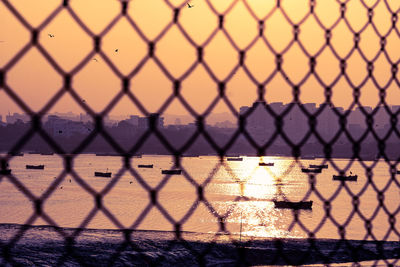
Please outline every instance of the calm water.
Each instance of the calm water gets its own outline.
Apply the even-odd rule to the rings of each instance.
[[[170,220],[183,222],[182,230],[207,233],[220,231],[217,214],[226,214],[226,230],[238,235],[242,224],[242,235],[261,237],[308,237],[307,230],[316,232],[316,238],[339,238],[337,224],[346,224],[346,238],[351,239],[375,238],[379,239],[398,240],[399,238],[390,228],[387,212],[394,213],[399,207],[399,187],[391,178],[388,164],[382,161],[376,162],[363,162],[368,165],[376,164],[373,169],[373,184],[368,184],[365,170],[359,162],[353,162],[349,170],[358,175],[358,182],[347,182],[344,188],[339,181],[332,181],[332,175],[337,173],[329,162],[329,168],[316,175],[314,186],[318,192],[311,190],[309,175],[301,172],[301,167],[306,167],[310,164],[321,164],[322,160],[301,160],[297,162],[287,158],[264,157],[264,162],[275,162],[274,167],[258,167],[259,157],[243,157],[243,161],[220,164],[219,159],[213,156],[189,157],[182,159],[182,165],[193,180],[191,184],[183,175],[174,175],[163,181],[162,169],[170,169],[174,162],[170,156],[147,156],[132,159],[132,166],[139,164],[155,164],[153,169],[133,169],[139,177],[134,177],[131,172],[123,171],[121,157],[97,157],[93,155],[79,155],[74,162],[74,169],[89,189],[96,193],[107,190],[109,183],[116,182],[103,199],[106,212],[111,214],[125,227],[133,226],[137,229],[156,230],[174,230]],[[94,214],[95,204],[93,196],[81,187],[74,177],[66,175],[57,186],[44,205],[45,212],[54,222],[63,227],[79,227],[84,219]],[[39,197],[46,192],[51,185],[57,182],[64,169],[62,160],[58,155],[48,156],[26,154],[22,157],[14,157],[10,163],[12,173],[34,196]],[[31,201],[7,178],[3,176],[0,181],[0,223],[25,223],[34,213]],[[272,200],[286,198],[293,201],[313,200],[312,211],[298,211],[299,223],[294,223],[295,212],[288,210],[275,209]],[[99,210],[85,227],[103,229],[117,228],[119,227]],[[144,182],[150,188],[156,188],[164,185],[158,192],[159,207],[151,205],[149,194],[144,187]],[[206,202],[198,202],[197,191],[193,183],[207,183],[204,192]],[[108,178],[94,177],[94,171],[112,171],[112,179]],[[25,164],[45,164],[45,170],[25,170]],[[379,207],[376,190],[385,190],[383,203],[386,209]],[[360,195],[360,202],[358,210],[354,210],[350,194]],[[323,199],[331,200],[330,218],[326,217]],[[349,160],[337,159],[334,164],[342,168],[349,164]],[[371,227],[371,235],[368,235],[363,218],[372,220]],[[32,223],[38,225],[49,224],[39,217]],[[400,223],[398,219],[394,228],[400,229]],[[118,172],[123,173],[119,179],[114,178]],[[248,198],[240,200],[241,196]]]

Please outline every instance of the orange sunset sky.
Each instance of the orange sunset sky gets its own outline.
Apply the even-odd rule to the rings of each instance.
[[[349,82],[361,88],[360,102],[364,105],[377,106],[380,95],[377,86],[386,87],[386,102],[391,105],[400,104],[400,91],[399,87],[400,71],[396,72],[397,82],[392,79],[391,64],[398,64],[400,56],[400,18],[392,28],[392,13],[399,15],[400,0],[379,1],[365,0],[338,1],[334,0],[315,0],[314,14],[310,15],[310,0],[281,0],[279,9],[276,0],[194,0],[190,2],[195,7],[187,8],[187,1],[167,0],[130,0],[128,4],[128,16],[145,36],[140,36],[124,16],[120,17],[113,27],[102,37],[101,50],[107,58],[93,52],[93,40],[75,21],[68,10],[64,8],[42,28],[38,40],[39,44],[54,60],[63,72],[67,73],[83,62],[83,68],[73,76],[72,87],[86,105],[96,112],[101,112],[121,90],[121,81],[115,72],[128,76],[148,54],[148,46],[144,38],[150,41],[155,40],[155,57],[169,73],[170,78],[163,73],[152,58],[148,58],[138,72],[131,75],[130,91],[143,105],[147,112],[157,112],[162,105],[173,93],[173,84],[169,78],[182,79],[181,95],[199,113],[203,112],[219,94],[217,84],[207,72],[204,64],[198,64],[189,75],[181,77],[197,60],[196,46],[204,46],[204,61],[217,80],[226,80],[226,94],[236,109],[244,105],[251,105],[257,98],[257,83],[263,84],[276,68],[274,53],[283,53],[282,67],[290,82],[278,71],[265,85],[264,99],[268,102],[292,102],[292,85],[298,84],[310,72],[309,59],[302,50],[298,42],[290,43],[294,38],[293,25],[300,22],[298,39],[309,55],[314,56],[318,51],[315,69],[322,83],[331,84],[340,73],[339,61],[328,46],[319,51],[326,43],[325,32],[317,22],[317,18],[326,28],[331,28],[340,16],[340,3],[345,2],[345,19],[340,19],[337,25],[332,28],[331,46],[340,58],[347,58],[346,77],[340,77],[333,87],[332,102],[338,106],[347,107],[353,102],[353,91]],[[7,3],[11,4],[34,29],[41,26],[52,12],[61,6],[62,1],[52,0],[9,0],[0,2],[0,70],[6,69],[6,83],[27,105],[34,112],[40,111],[49,100],[62,88],[63,79],[46,60],[35,46],[30,47],[19,61],[13,64],[12,60],[30,41],[30,32],[10,11]],[[100,34],[121,11],[121,0],[70,0],[69,7],[94,35]],[[324,88],[312,74],[300,87],[300,100],[305,103],[312,102],[319,104],[325,101]],[[84,112],[68,93],[64,94],[47,112]],[[109,113],[114,115],[137,114],[143,115],[127,96],[123,96]],[[0,89],[0,112],[3,116],[9,112],[23,112],[9,97],[4,90]],[[188,114],[180,102],[175,98],[163,112],[167,114]],[[231,77],[227,78],[239,62],[239,53],[231,44],[226,33],[240,50],[246,50],[244,64]],[[363,80],[368,75],[366,62],[363,57],[373,62],[373,79]],[[214,108],[213,113],[229,112],[226,104],[221,101]],[[360,32],[359,50],[354,50],[354,35],[351,31]],[[180,28],[173,22],[174,8],[181,8],[178,19]],[[218,14],[225,14],[223,30],[218,29]],[[258,20],[264,20],[263,37],[258,37],[259,27]],[[385,36],[385,52],[381,52],[380,36]],[[113,72],[106,62],[108,58],[117,69]],[[372,24],[368,23],[368,10],[365,6],[370,7]],[[181,29],[193,40],[193,45],[185,37]],[[160,33],[169,25],[169,29],[160,37]],[[213,34],[212,40],[205,44],[206,40]],[[265,45],[264,37],[270,46]]]

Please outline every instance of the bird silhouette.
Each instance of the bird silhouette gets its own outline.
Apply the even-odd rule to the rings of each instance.
[[[118,49],[113,50],[116,52],[117,52],[120,50]]]
[[[55,35],[50,33],[48,35],[50,38],[54,38],[55,36]]]
[[[193,3],[192,6],[188,1],[187,5],[189,9],[190,8],[194,7]]]

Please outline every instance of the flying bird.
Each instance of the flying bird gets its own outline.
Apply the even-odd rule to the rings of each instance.
[[[188,4],[188,8],[190,8],[194,7],[193,3],[192,6],[188,1],[187,6]]]
[[[48,35],[50,38],[54,38],[56,36],[54,34],[50,34],[50,32]]]
[[[115,48],[115,52],[118,52],[120,50],[116,49]]]

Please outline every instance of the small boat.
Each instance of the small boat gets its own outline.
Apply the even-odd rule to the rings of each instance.
[[[198,157],[201,155],[197,154],[183,154],[182,157]]]
[[[321,173],[322,169],[320,168],[310,168],[312,169],[308,168],[302,168],[301,171],[305,173]]]
[[[110,172],[96,172],[95,171],[94,176],[99,177],[111,177],[112,173]]]
[[[153,164],[147,164],[149,165],[144,164],[140,164],[139,163],[138,168],[153,168]]]
[[[319,165],[311,164],[310,163],[309,168],[315,168],[324,169],[328,169],[328,164],[321,164]]]
[[[0,175],[7,175],[11,174],[11,169],[0,169]]]
[[[274,166],[274,163],[272,162],[266,162],[268,163],[263,162],[259,162],[260,163],[257,165],[261,166]]]
[[[333,180],[344,181],[357,181],[358,176],[356,175],[347,175],[349,176],[343,175],[333,175]]]
[[[13,156],[23,156],[25,155],[21,152],[8,152],[8,155]]]
[[[162,170],[161,173],[163,174],[167,174],[174,175],[172,174],[180,175],[182,171],[179,169],[175,170]]]
[[[227,161],[243,161],[243,158],[239,157],[231,157],[227,158]]]
[[[301,201],[297,202],[285,201],[274,201],[275,207],[275,208],[282,209],[292,209],[296,210],[303,209],[311,210],[313,201]]]
[[[41,152],[40,155],[54,155],[54,153],[52,152]]]
[[[44,169],[44,165],[26,165],[26,169],[34,169],[43,170]]]
[[[125,156],[125,154],[115,153],[97,153],[94,155],[98,156],[102,156],[123,157]],[[132,154],[128,153],[129,156],[133,158],[140,158],[143,156],[140,154]]]

